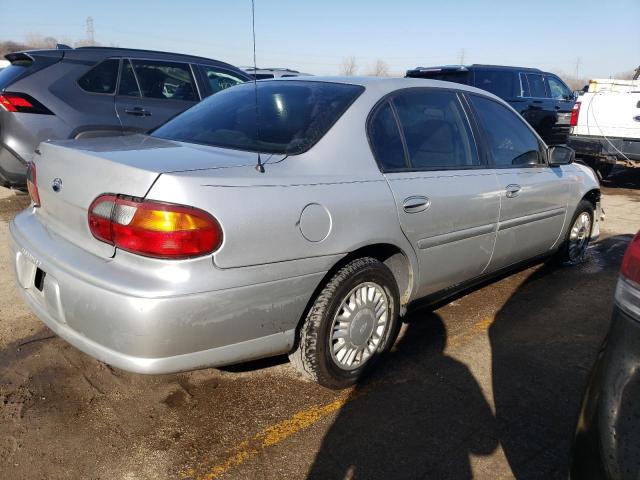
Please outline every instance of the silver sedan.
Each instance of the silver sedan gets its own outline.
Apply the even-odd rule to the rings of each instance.
[[[485,91],[452,83],[415,79],[315,78],[263,81],[234,87],[207,99],[147,135],[42,143],[29,170],[29,189],[34,204],[10,223],[17,280],[24,299],[46,325],[82,351],[119,368],[142,373],[167,373],[240,362],[287,352],[301,373],[327,387],[342,388],[356,382],[394,342],[402,315],[417,302],[440,298],[531,260],[552,255],[568,264],[581,262],[588,244],[599,232],[600,187],[591,169],[573,162],[573,151],[564,147],[547,147],[525,121],[503,101]]]

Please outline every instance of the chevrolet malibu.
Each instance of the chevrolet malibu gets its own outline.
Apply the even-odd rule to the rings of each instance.
[[[581,262],[589,242],[599,233],[600,188],[591,170],[573,162],[573,151],[565,147],[547,147],[530,126],[502,100],[483,90],[451,83],[419,79],[314,78],[265,81],[237,86],[207,99],[147,135],[42,143],[29,170],[28,187],[34,204],[11,221],[12,250],[20,293],[35,313],[49,328],[84,352],[116,367],[140,373],[167,373],[221,365],[286,353],[303,375],[331,388],[343,388],[357,381],[395,341],[402,315],[417,302],[443,297],[532,260],[554,255],[565,264]]]

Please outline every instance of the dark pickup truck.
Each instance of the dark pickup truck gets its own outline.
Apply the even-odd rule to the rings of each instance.
[[[406,77],[417,78],[426,78],[461,83],[486,90],[505,100],[529,122],[548,145],[566,144],[569,133],[571,113],[575,100],[572,90],[556,75],[532,68],[472,64],[467,66],[457,65],[453,66],[419,67],[407,71]]]

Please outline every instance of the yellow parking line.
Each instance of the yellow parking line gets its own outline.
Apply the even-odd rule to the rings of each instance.
[[[315,405],[295,413],[289,418],[264,429],[248,440],[243,441],[229,450],[229,456],[225,461],[210,468],[206,474],[200,477],[192,467],[182,472],[182,478],[197,478],[201,480],[215,480],[233,468],[242,464],[249,459],[259,454],[262,450],[278,444],[302,430],[314,424],[328,415],[337,411],[353,400],[367,394],[375,384],[369,384],[368,386],[357,391],[350,391],[339,396],[336,400],[324,405]],[[474,324],[464,333],[450,339],[447,346],[454,347],[465,343],[477,334],[484,332],[489,328],[494,319],[493,317],[488,317]]]

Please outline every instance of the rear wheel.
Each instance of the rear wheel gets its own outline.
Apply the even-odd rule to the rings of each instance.
[[[573,217],[565,239],[558,253],[558,259],[562,264],[569,265],[575,265],[583,262],[585,258],[591,235],[594,219],[594,209],[592,204],[586,200],[582,200],[579,204]]]
[[[399,298],[398,289],[392,273],[384,264],[374,258],[366,257],[353,260],[338,271],[327,283],[317,296],[300,330],[297,348],[290,356],[290,360],[303,375],[326,387],[334,389],[344,388],[356,382],[374,365],[380,355],[390,348],[397,335],[399,324],[398,314]]]

